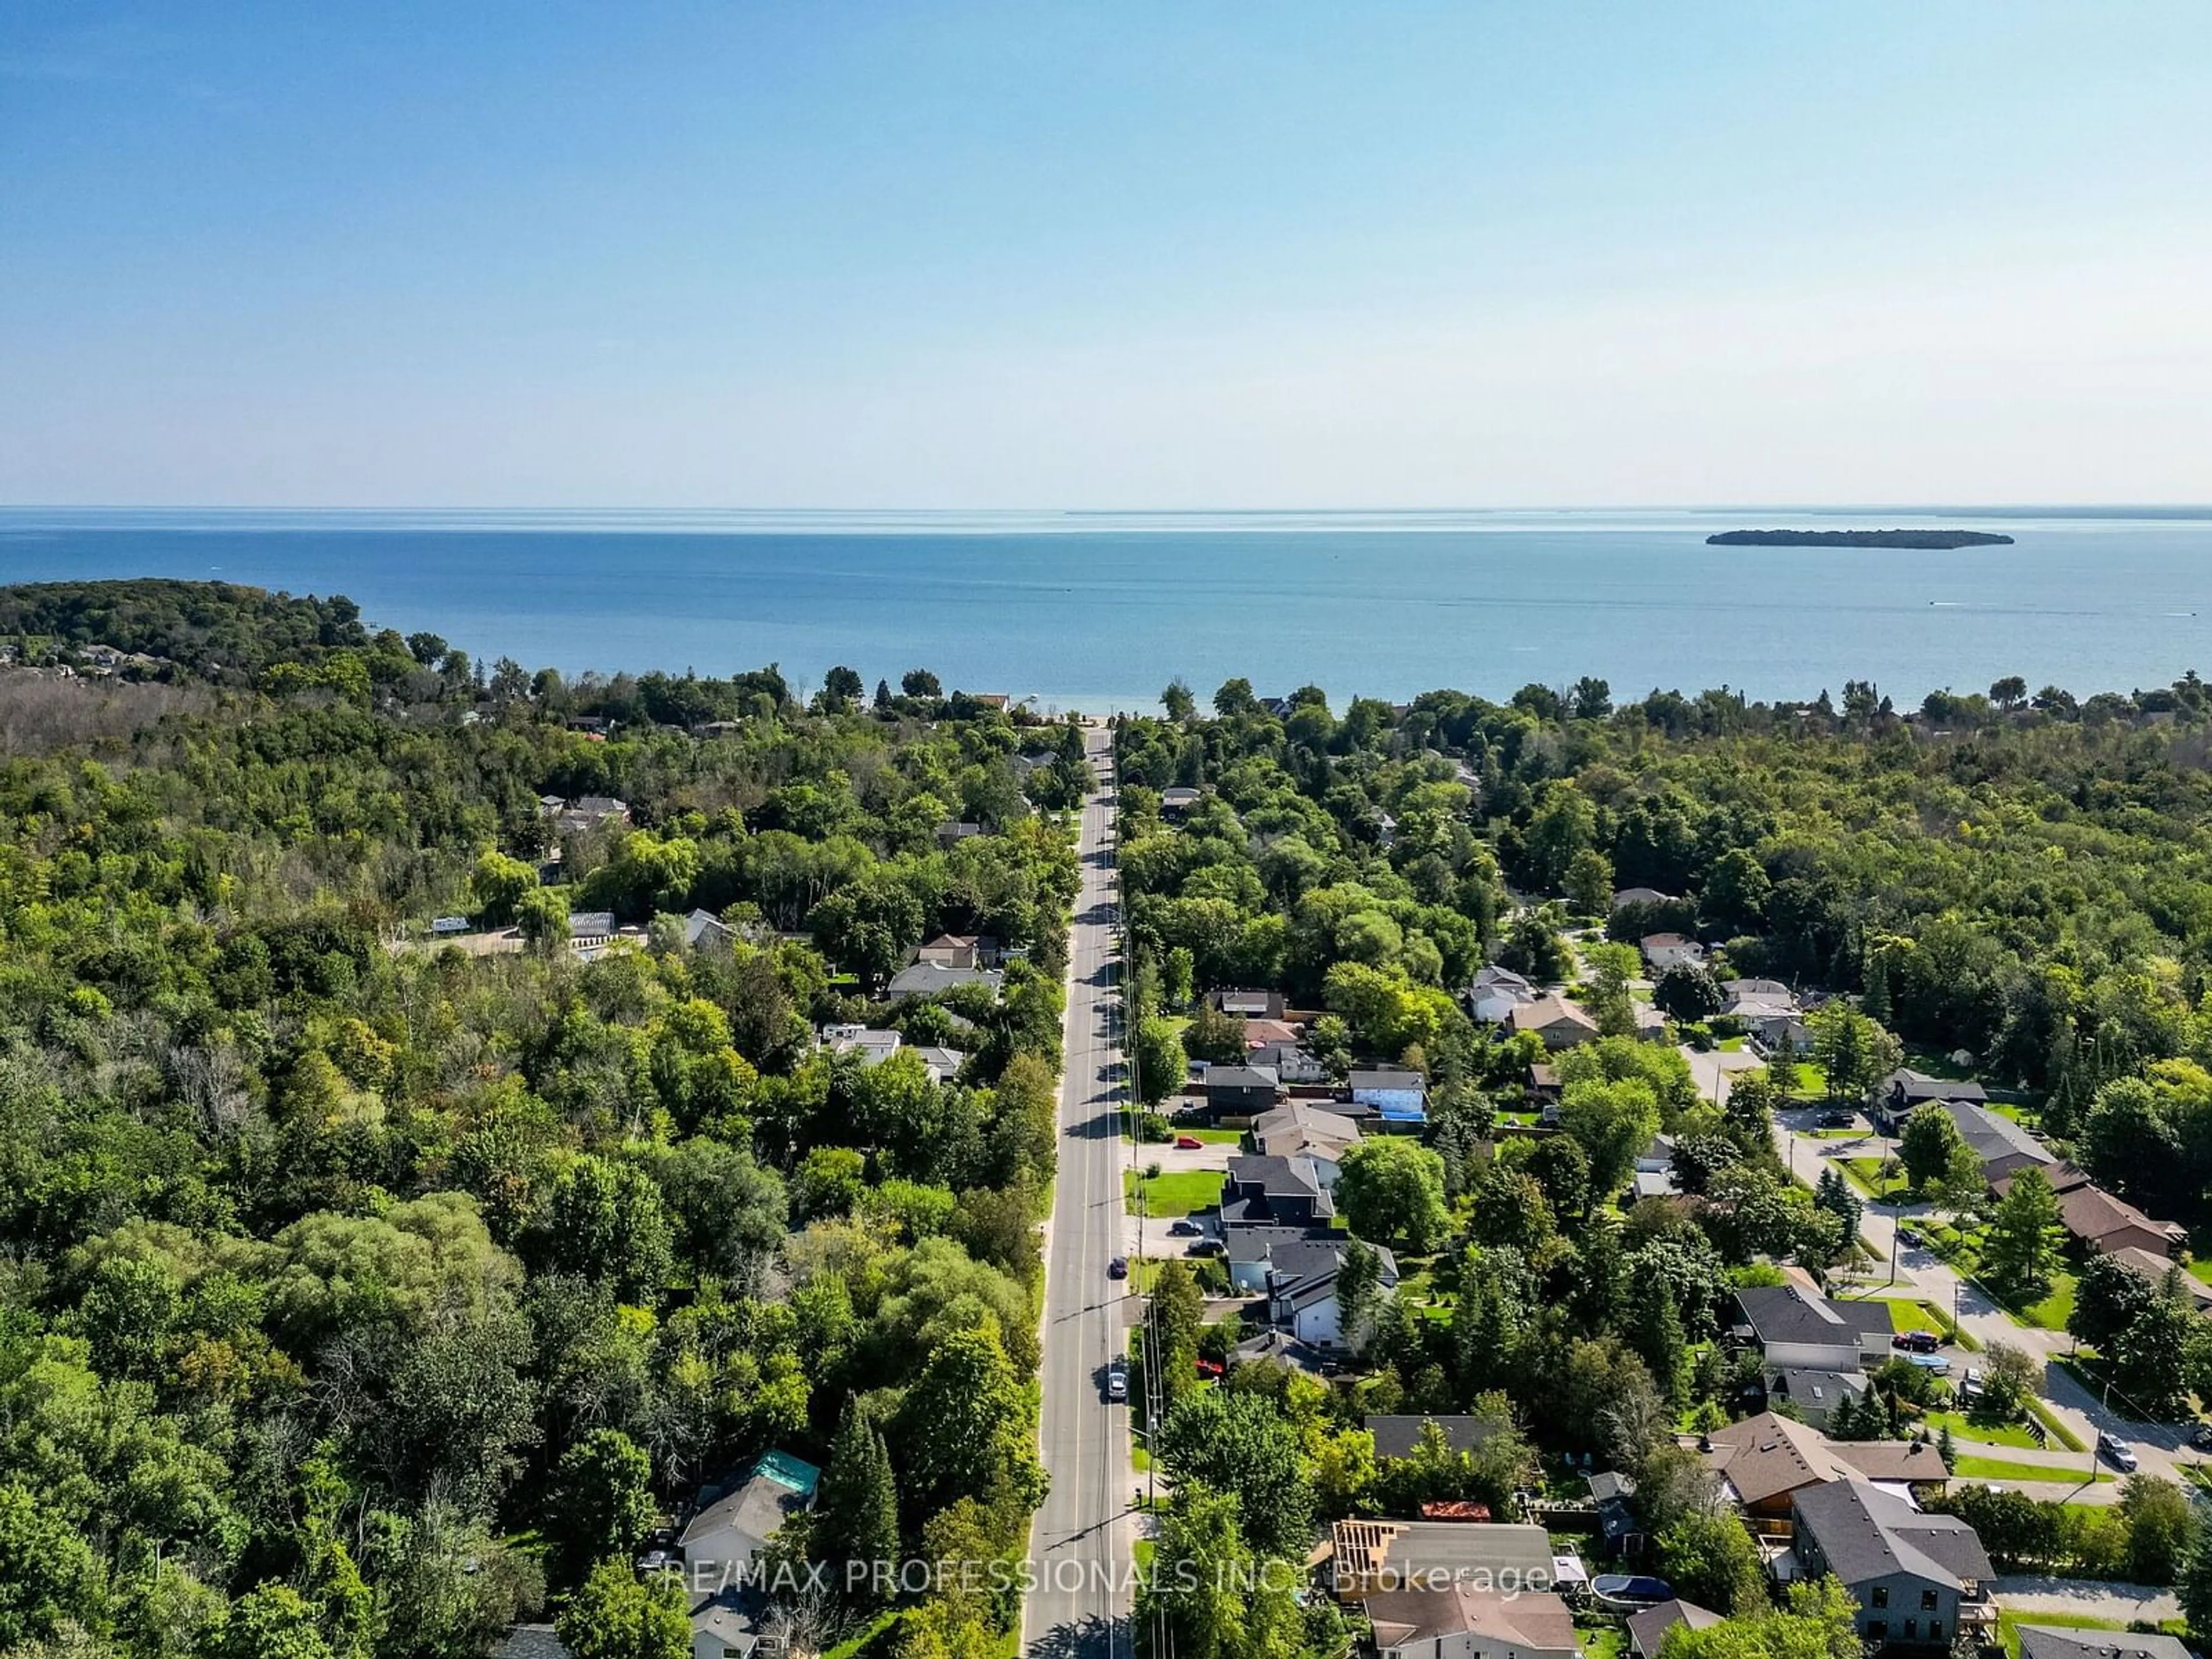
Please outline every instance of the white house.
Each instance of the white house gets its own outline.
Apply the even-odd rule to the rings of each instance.
[[[1678,933],[1665,933],[1645,936],[1639,943],[1646,963],[1655,975],[1676,965],[1701,966],[1705,960],[1704,948],[1698,941]]]
[[[1515,1008],[1534,1000],[1540,994],[1527,978],[1495,965],[1484,967],[1474,975],[1465,998],[1471,1018],[1480,1024],[1500,1024],[1507,1022]]]

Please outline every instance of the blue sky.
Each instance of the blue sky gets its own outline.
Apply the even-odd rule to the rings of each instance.
[[[2212,481],[2212,5],[1997,3],[1397,5],[544,3],[307,6],[15,0],[0,12],[0,493],[10,502],[655,506],[1420,506],[1755,501],[2204,501]]]

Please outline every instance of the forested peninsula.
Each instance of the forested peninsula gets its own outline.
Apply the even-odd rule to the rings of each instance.
[[[1952,550],[1967,547],[2013,544],[2014,538],[2006,534],[1956,530],[1838,530],[1820,531],[1777,529],[1728,531],[1713,534],[1705,538],[1708,545],[1850,547],[1936,550]]]

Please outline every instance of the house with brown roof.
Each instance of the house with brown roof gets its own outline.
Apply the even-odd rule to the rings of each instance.
[[[2187,1242],[2187,1231],[2178,1224],[2159,1220],[2099,1187],[2086,1172],[2069,1162],[2047,1166],[2044,1171],[2057,1194],[2061,1223],[2070,1235],[2093,1250],[2104,1254],[2135,1247],[2154,1256],[2171,1258]],[[2007,1176],[1991,1183],[1999,1197],[2008,1195],[2015,1176]]]
[[[1768,1412],[1714,1431],[1698,1442],[1701,1455],[1747,1516],[1761,1520],[1787,1520],[1795,1495],[1808,1488],[1848,1480],[1939,1486],[1949,1479],[1939,1452],[1931,1443],[1893,1441],[1838,1442],[1808,1425]]]
[[[1581,1649],[1571,1612],[1555,1592],[1510,1593],[1454,1582],[1437,1587],[1376,1591],[1365,1599],[1377,1659],[1579,1659]]]
[[[2168,1274],[2177,1271],[2178,1264],[2171,1259],[2130,1245],[2111,1252],[2115,1258],[2154,1285],[2163,1285]],[[2187,1271],[2180,1270],[2179,1283],[2201,1312],[2212,1309],[2212,1286]]]
[[[1584,1008],[1556,994],[1549,994],[1528,1002],[1514,1006],[1504,1023],[1516,1034],[1532,1030],[1540,1036],[1548,1049],[1566,1048],[1595,1040],[1600,1036],[1596,1020]]]

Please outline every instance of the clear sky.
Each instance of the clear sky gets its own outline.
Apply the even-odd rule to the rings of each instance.
[[[14,0],[0,8],[0,502],[558,506],[1449,506],[1715,502],[2201,501],[2212,497],[2212,6],[1976,0],[1212,5],[604,0],[416,4]]]

